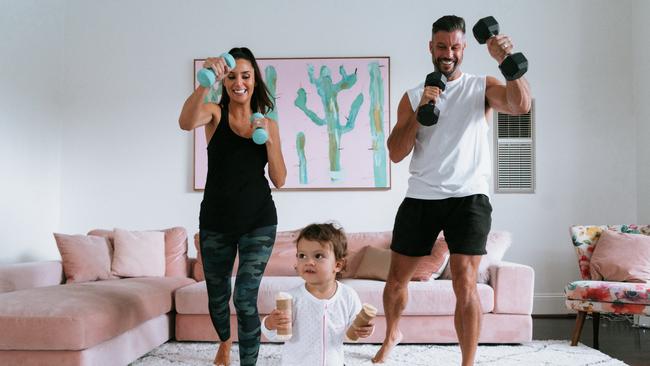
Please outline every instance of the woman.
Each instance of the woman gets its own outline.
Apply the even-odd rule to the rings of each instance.
[[[270,178],[274,186],[279,188],[285,184],[286,169],[281,150],[279,132],[277,122],[266,118],[255,123],[267,130],[269,137],[265,144],[257,145],[251,139],[254,128],[249,119],[254,112],[265,114],[273,108],[272,97],[265,84],[254,56],[248,48],[233,48],[229,52],[236,60],[236,66],[231,70],[222,57],[206,59],[203,67],[214,70],[218,81],[222,81],[222,96],[219,103],[203,103],[210,89],[200,86],[186,99],[179,118],[180,128],[190,131],[200,126],[205,126],[208,156],[208,172],[200,214],[200,246],[207,286],[211,319],[221,341],[214,363],[218,365],[229,365],[231,347],[229,302],[231,291],[230,279],[236,254],[240,253],[233,300],[237,312],[240,361],[241,365],[255,365],[260,345],[260,323],[257,307],[257,299],[260,281],[271,253],[276,234],[277,216],[269,185],[264,170],[267,163]]]

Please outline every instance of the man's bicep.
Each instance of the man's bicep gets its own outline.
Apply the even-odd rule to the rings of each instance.
[[[405,93],[400,101],[398,106],[397,117],[397,124],[405,124],[415,113],[410,102],[408,95]]]
[[[506,90],[506,86],[493,77],[487,77],[486,84],[486,107],[495,109],[498,112],[504,113],[508,113],[508,106]]]

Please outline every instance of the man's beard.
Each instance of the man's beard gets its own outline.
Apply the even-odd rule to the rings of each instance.
[[[453,75],[456,71],[458,66],[458,60],[456,59],[442,58],[435,59],[435,57],[433,61],[434,66],[434,70],[440,72],[448,78]],[[443,71],[441,67],[441,62],[443,61],[450,61],[454,64],[453,65],[452,69],[449,71]]]

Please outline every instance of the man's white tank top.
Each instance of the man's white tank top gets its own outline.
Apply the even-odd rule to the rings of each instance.
[[[489,195],[489,178],[491,174],[491,162],[488,139],[489,127],[485,118],[485,103],[486,77],[463,73],[458,79],[447,82],[445,90],[437,100],[436,105],[441,112],[438,121],[434,126],[419,126],[410,167],[411,176],[406,196],[419,199],[441,199],[479,194]],[[424,83],[406,92],[412,107],[416,112],[423,92]]]

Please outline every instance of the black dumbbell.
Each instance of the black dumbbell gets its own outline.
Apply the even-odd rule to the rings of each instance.
[[[416,120],[422,125],[427,126],[431,126],[437,123],[440,113],[439,109],[435,105],[431,100],[428,104],[423,105],[418,108]],[[442,91],[446,90],[445,89],[447,78],[443,74],[438,71],[434,71],[426,76],[425,82],[425,86],[434,86],[438,87]]]
[[[528,66],[528,62],[525,56],[520,52],[512,54],[508,53],[508,55],[504,60],[499,67],[506,80],[510,81],[518,79],[526,73]],[[473,27],[473,33],[477,41],[481,44],[485,44],[488,39],[499,34],[499,24],[492,15],[479,20]]]

